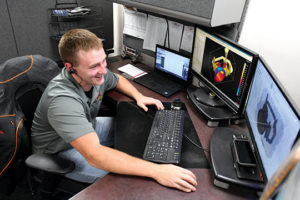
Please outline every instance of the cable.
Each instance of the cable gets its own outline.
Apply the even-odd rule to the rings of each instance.
[[[81,76],[78,75],[76,71],[75,70],[74,75],[75,75],[80,78],[79,86],[80,84],[81,86],[81,84],[83,80],[81,77]]]
[[[200,146],[193,141],[185,134],[182,135],[184,136],[194,145],[205,152],[209,153],[209,150],[206,148],[204,148]]]
[[[167,18],[165,16],[165,18],[167,25],[167,30],[165,38],[164,45],[166,48],[166,40],[168,37],[168,48],[170,48],[170,41],[169,37],[170,39],[169,34],[169,26]]]
[[[12,30],[13,36],[15,43],[17,54],[18,56],[19,54],[19,50],[18,49],[17,42],[14,29],[13,26],[11,18],[11,16],[8,5],[8,1],[6,0],[6,5],[7,9],[10,22]]]
[[[183,36],[184,32],[184,28],[185,28],[183,24],[182,32],[181,36],[180,43],[179,47],[181,47]]]
[[[237,112],[233,111],[234,113],[231,114],[228,120],[228,127],[231,127],[232,123],[232,120],[234,120],[233,117],[237,116]]]

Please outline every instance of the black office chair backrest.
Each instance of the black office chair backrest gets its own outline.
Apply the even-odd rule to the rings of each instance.
[[[27,135],[31,133],[31,129],[32,123],[34,117],[34,113],[38,104],[44,89],[34,88],[25,93],[21,96],[17,98],[18,106],[19,104],[20,108],[24,115],[24,125],[27,131]]]
[[[35,109],[42,93],[51,79],[60,72],[60,70],[55,62],[45,57],[38,55],[32,55],[28,56],[24,56],[11,59],[0,65],[0,153],[0,189],[1,187],[1,181],[9,172],[11,170],[15,169],[14,165],[18,162],[19,159],[24,160],[31,153],[30,136],[30,129]]]

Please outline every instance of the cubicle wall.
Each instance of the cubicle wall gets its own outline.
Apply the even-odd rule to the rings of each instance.
[[[56,47],[55,42],[51,41],[49,37],[49,30],[48,25],[50,19],[46,10],[54,6],[54,1],[32,0],[21,1],[19,0],[7,0],[7,7],[10,14],[11,24],[12,29],[13,27],[13,32],[15,39],[15,45],[18,51],[18,55],[39,54],[52,58],[56,60],[58,59]]]
[[[5,0],[0,0],[0,39],[1,46],[0,44],[0,63],[1,63],[9,58],[13,57],[18,55],[17,48],[15,43],[13,31],[10,21],[10,17],[8,12],[7,5]]]
[[[101,15],[98,22],[101,25],[107,48],[113,48],[113,10],[112,3],[104,0],[28,0],[24,1],[16,0],[0,0],[0,25],[1,29],[0,34],[0,64],[8,59],[13,57],[31,54],[40,54],[56,61],[60,60],[58,53],[57,46],[58,42],[50,38],[50,27],[51,17],[49,13],[49,9],[54,8],[57,3],[78,3],[78,5],[86,5],[93,6],[98,10]]]

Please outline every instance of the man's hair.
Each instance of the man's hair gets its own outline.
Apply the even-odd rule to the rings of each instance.
[[[93,33],[87,30],[83,29],[72,29],[64,34],[60,40],[58,46],[60,56],[63,62],[64,63],[69,62],[74,66],[78,65],[77,54],[80,50],[88,51],[94,49],[99,49],[103,47],[103,45],[100,39]]]

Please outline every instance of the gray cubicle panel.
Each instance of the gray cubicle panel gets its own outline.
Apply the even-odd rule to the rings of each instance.
[[[31,0],[22,1],[16,0],[7,0],[12,26],[13,28],[19,55],[20,56],[34,54],[40,54],[44,56],[49,57],[57,61],[59,57],[57,51],[57,44],[50,39],[49,34],[49,26],[50,18],[48,14],[47,10],[55,5],[55,1]]]
[[[88,6],[92,6],[98,10],[101,15],[100,19],[94,23],[98,23],[96,25],[102,29],[97,31],[101,33],[101,37],[105,38],[105,46],[108,48],[113,48],[113,8],[112,3],[104,0],[52,0],[48,1],[40,0],[28,0],[24,1],[14,0],[4,1],[6,0],[0,0],[0,23],[1,27],[0,36],[0,63],[1,63],[12,57],[21,56],[31,54],[40,54],[46,57],[48,57],[56,61],[60,60],[57,47],[58,42],[50,38],[50,26],[51,18],[49,9],[55,8],[56,3],[65,3],[72,4],[76,3],[79,6],[83,5]]]
[[[0,25],[1,29],[0,34],[0,63],[2,63],[8,59],[12,57],[14,57],[18,55],[16,44],[13,35],[13,31],[12,27],[10,23],[9,13],[7,7],[6,1],[1,0],[0,3]]]

